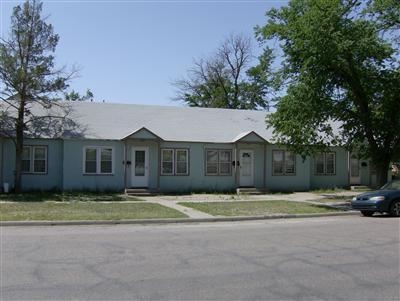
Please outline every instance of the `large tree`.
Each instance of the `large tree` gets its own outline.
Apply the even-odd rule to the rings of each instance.
[[[54,52],[59,39],[58,35],[53,32],[53,28],[51,24],[46,23],[46,18],[42,17],[42,2],[33,0],[14,7],[11,19],[11,28],[9,40],[0,39],[0,80],[2,84],[1,95],[0,120],[2,135],[7,135],[13,139],[16,151],[15,170],[15,180],[14,187],[17,192],[21,190],[21,175],[24,135],[34,127],[49,132],[56,129],[54,122],[57,116],[36,116],[32,105],[37,105],[48,109],[54,102],[57,93],[67,88],[67,83],[74,71],[68,74],[61,69],[56,69],[54,65]]]
[[[277,141],[304,155],[310,155],[331,145],[342,145],[366,158],[370,158],[376,167],[379,185],[386,181],[390,162],[400,156],[400,71],[399,66],[400,0],[377,0],[373,1],[351,0],[291,0],[288,5],[278,9],[272,9],[267,12],[268,23],[256,29],[259,39],[265,41],[278,40],[283,59],[279,75],[282,80],[282,91],[284,95],[277,104],[277,111],[267,118],[268,125],[274,128]]]
[[[178,90],[176,100],[183,101],[190,106],[226,108],[235,109],[266,109],[268,105],[267,97],[270,78],[257,67],[250,67],[253,60],[252,51],[252,47],[250,39],[242,35],[232,35],[226,39],[212,56],[194,61],[194,66],[188,72],[187,77],[173,83]],[[271,53],[261,55],[260,62],[269,67],[269,63],[271,59]]]

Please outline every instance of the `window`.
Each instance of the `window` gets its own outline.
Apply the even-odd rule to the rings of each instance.
[[[188,156],[189,158],[189,153],[188,149],[161,149],[161,175],[188,175],[189,171],[189,163]]]
[[[296,174],[295,165],[295,155],[293,152],[281,150],[274,150],[272,153],[273,160],[272,164],[273,170],[273,175],[294,175]]]
[[[230,150],[223,150],[210,149],[206,150],[206,175],[231,175],[232,167],[232,151]]]
[[[174,172],[173,167],[174,150],[172,149],[162,149],[161,154],[162,159],[161,160],[162,164],[161,169],[161,174],[164,175],[173,175]]]
[[[84,174],[113,174],[113,149],[109,147],[86,147],[84,150]]]
[[[334,152],[330,152],[326,153],[321,153],[317,154],[314,158],[314,170],[316,175],[334,175],[336,172],[336,156]]]
[[[22,159],[22,166],[21,170],[23,173],[27,173],[31,172],[31,154],[30,156],[31,151],[31,147],[27,146],[25,146],[24,148],[23,146]]]
[[[21,171],[24,173],[32,173],[43,174],[47,172],[47,146],[24,146],[22,154],[22,167]]]
[[[188,173],[188,150],[184,149],[179,149],[175,150],[175,173],[178,175],[187,175]]]

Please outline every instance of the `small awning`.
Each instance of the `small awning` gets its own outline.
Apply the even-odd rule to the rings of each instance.
[[[232,141],[233,143],[240,142],[259,143],[263,143],[267,142],[268,144],[268,141],[266,140],[261,136],[255,132],[253,131],[249,131],[241,133],[239,135],[232,139]]]
[[[163,140],[163,139],[145,127],[143,127],[139,129],[134,131],[134,132],[123,138],[122,140],[131,139],[151,140]]]

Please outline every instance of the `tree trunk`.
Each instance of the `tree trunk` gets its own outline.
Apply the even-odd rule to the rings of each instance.
[[[382,187],[388,180],[388,175],[390,163],[390,160],[386,160],[379,162],[375,163],[376,169],[377,183],[378,187]]]
[[[20,104],[18,111],[18,117],[16,121],[16,135],[15,146],[16,152],[15,163],[15,167],[14,188],[16,193],[20,193],[22,186],[22,156],[23,152],[24,134],[24,119],[25,105],[25,101],[21,99]]]
[[[17,141],[20,139],[17,139],[15,147],[16,151],[15,163],[14,188],[16,193],[20,193],[21,192],[22,184],[22,171],[21,173],[22,167],[22,161],[23,145],[23,141]]]

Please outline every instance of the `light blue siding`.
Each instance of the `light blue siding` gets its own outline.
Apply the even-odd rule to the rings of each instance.
[[[272,158],[272,152],[275,150],[280,150],[284,149],[274,145],[268,145],[266,153],[267,166],[266,171],[266,189],[273,191],[302,191],[310,189],[310,161],[307,157],[304,161],[301,156],[297,155],[295,165],[295,175],[274,175],[272,167],[273,163]]]
[[[47,148],[47,174],[22,174],[22,189],[25,190],[62,190],[62,164],[63,160],[62,155],[62,146],[63,142],[61,140],[39,139],[25,139],[24,145],[33,145],[46,146]],[[11,139],[6,139],[3,144],[3,182],[9,183],[11,189],[14,185],[15,157],[15,146]]]
[[[132,159],[132,151],[134,147],[148,147],[149,153],[149,174],[148,187],[163,192],[178,192],[201,191],[215,192],[220,191],[231,191],[238,187],[240,182],[240,167],[232,165],[232,174],[225,176],[209,176],[205,174],[206,162],[206,149],[228,149],[232,151],[232,161],[239,161],[240,150],[252,150],[254,154],[254,188],[265,188],[272,191],[301,191],[318,188],[347,187],[349,183],[347,151],[338,147],[333,149],[336,154],[336,173],[332,175],[316,175],[314,171],[314,158],[303,159],[296,155],[296,175],[278,176],[272,174],[272,151],[282,149],[275,145],[241,141],[237,143],[220,144],[216,143],[184,142],[167,142],[151,139],[151,135],[147,136],[148,132],[144,130],[138,132],[141,139],[113,140],[61,140],[29,139],[25,140],[25,145],[40,145],[47,146],[47,174],[24,174],[22,178],[24,190],[70,190],[121,191],[125,188],[134,187],[131,176],[134,169]],[[84,173],[84,147],[109,147],[113,149],[113,173],[109,175],[89,175]],[[189,149],[189,175],[161,175],[161,152],[163,148],[178,148]],[[0,183],[7,182],[12,186],[14,181],[15,150],[13,142],[8,139],[1,139],[0,144]],[[360,168],[363,182],[369,180],[370,166]],[[258,137],[250,135],[248,139],[253,140]],[[131,162],[126,166],[124,162]]]
[[[185,176],[160,176],[160,190],[168,192],[202,191],[214,192],[219,191],[228,191],[233,190],[236,186],[235,175],[232,167],[232,174],[225,176],[211,176],[205,175],[205,149],[227,149],[232,150],[232,157],[233,155],[234,145],[230,144],[214,144],[192,143],[170,143],[163,143],[159,146],[162,148],[184,148],[189,149],[189,175]]]
[[[349,186],[349,181],[348,158],[348,152],[342,148],[335,147],[330,150],[336,153],[336,173],[333,175],[316,175],[315,172],[314,159],[311,160],[310,170],[311,176],[311,187],[309,187],[313,189],[320,188],[344,188]]]
[[[64,155],[63,166],[64,171],[63,184],[63,190],[76,190],[113,191],[124,190],[124,177],[123,154],[124,149],[122,141],[86,140],[65,140],[63,151]],[[84,147],[111,147],[113,150],[113,175],[92,175],[84,174]]]

